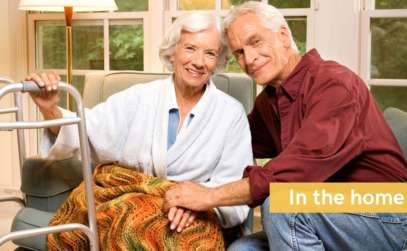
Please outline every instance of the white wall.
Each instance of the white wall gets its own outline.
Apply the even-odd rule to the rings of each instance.
[[[24,12],[18,10],[18,0],[0,0],[0,29],[1,33],[0,40],[0,75],[8,77],[15,80],[21,80],[27,73],[27,55],[26,24]],[[1,162],[0,169],[0,189],[17,189],[20,183],[19,172],[19,165],[17,147],[16,132],[0,131],[0,158]],[[35,135],[26,133],[27,137],[27,149],[30,154],[36,151],[33,147],[35,142]],[[0,107],[10,107],[14,105],[12,96],[8,95],[0,101]],[[24,97],[24,112],[27,118],[33,117],[34,112],[29,113],[30,108],[26,97]],[[0,115],[0,121],[11,121],[15,116],[7,115]]]
[[[360,0],[317,0],[318,4],[315,19],[315,29],[314,44],[324,59],[334,60],[345,65],[359,74],[359,51],[360,37],[359,33],[360,27]]]

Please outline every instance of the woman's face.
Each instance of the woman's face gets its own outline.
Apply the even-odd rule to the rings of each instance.
[[[196,89],[197,88],[202,88],[209,80],[215,69],[219,59],[220,47],[220,35],[216,28],[212,27],[198,32],[182,32],[179,42],[176,44],[174,52],[170,59],[172,63],[174,72],[174,82],[179,85],[184,85],[184,87]]]

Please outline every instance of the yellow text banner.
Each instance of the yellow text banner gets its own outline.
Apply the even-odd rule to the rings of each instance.
[[[407,183],[273,183],[270,183],[270,212],[277,213],[300,212],[329,212],[333,213],[352,212],[407,212]]]

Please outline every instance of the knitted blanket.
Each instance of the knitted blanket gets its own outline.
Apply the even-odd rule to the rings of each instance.
[[[93,184],[100,246],[101,250],[113,251],[118,250],[224,250],[224,242],[218,219],[213,211],[200,213],[193,224],[179,233],[169,229],[169,221],[162,210],[164,193],[175,183],[167,180],[146,175],[135,170],[112,164],[106,164],[96,167],[93,177]],[[87,224],[88,220],[86,206],[84,185],[82,182],[68,197],[51,221],[49,225],[56,225],[66,223],[80,223]],[[78,230],[53,234],[48,234],[48,250],[89,250],[89,241],[85,234]]]

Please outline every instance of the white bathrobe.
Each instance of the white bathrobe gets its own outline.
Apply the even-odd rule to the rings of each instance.
[[[161,80],[157,80],[146,84],[135,85],[108,98],[107,101],[85,111],[87,132],[97,162],[116,161],[124,165],[137,168],[144,173],[165,178],[176,181],[195,181],[209,187],[217,186],[233,181],[241,179],[245,167],[252,164],[251,138],[247,118],[242,106],[238,101],[217,89],[212,82],[208,84],[204,93],[191,112],[194,116],[190,123],[179,132],[173,146],[167,151],[168,114],[175,101],[175,92],[172,77]],[[42,148],[43,152],[50,158],[62,158],[72,156],[79,147],[79,141],[76,126],[66,126],[61,128],[55,142],[49,136],[44,137]],[[215,209],[223,227],[231,227],[242,223],[246,218],[249,210],[248,206],[234,206],[232,207],[223,207]],[[63,110],[64,117],[71,117],[75,114]]]

